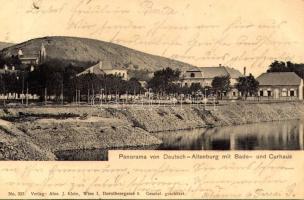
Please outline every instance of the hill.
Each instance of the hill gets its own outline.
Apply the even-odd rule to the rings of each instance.
[[[1,50],[7,47],[14,45],[13,43],[0,42],[0,50]]]
[[[46,49],[47,59],[51,59],[66,60],[76,62],[97,62],[100,60],[110,62],[114,66],[123,66],[129,69],[140,69],[152,71],[167,67],[183,69],[193,68],[193,66],[185,63],[170,59],[145,53],[119,45],[107,42],[92,39],[72,37],[56,36],[52,37],[46,37],[33,39],[22,43],[11,46],[2,50],[2,53],[6,56],[10,56],[17,53],[18,49],[22,49],[24,55],[34,55],[38,53],[43,42]]]

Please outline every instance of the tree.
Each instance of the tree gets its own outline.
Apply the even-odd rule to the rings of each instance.
[[[150,88],[155,92],[161,92],[174,93],[178,91],[179,90],[179,86],[174,82],[180,79],[179,78],[181,72],[178,70],[174,70],[168,67],[168,68],[156,71],[154,74],[153,78],[149,81],[148,82],[148,88]]]
[[[304,77],[304,64],[301,64],[293,63],[289,61],[286,62],[280,61],[275,60],[273,63],[271,63],[267,71],[267,73],[274,72],[294,72],[303,79]]]
[[[127,82],[127,90],[129,93],[138,94],[142,92],[143,92],[143,88],[140,83],[136,78],[132,78],[128,81]]]
[[[3,67],[6,63],[6,61],[3,55],[1,53],[0,56],[0,67]]]
[[[0,94],[5,94],[6,90],[5,87],[6,85],[5,84],[4,75],[2,74],[0,74]]]
[[[274,62],[270,64],[269,69],[268,68],[267,72],[290,72],[290,69],[286,66],[285,62],[275,60]]]
[[[214,89],[214,93],[222,99],[223,93],[224,95],[231,90],[230,83],[230,76],[216,76],[218,77],[214,77],[214,79],[213,79],[211,84],[212,86],[213,91]]]
[[[258,89],[259,83],[254,77],[252,74],[249,74],[249,76],[245,76],[241,77],[238,78],[238,83],[236,85],[236,90],[237,88],[239,92],[240,91],[242,96],[246,98],[245,99],[251,94],[256,94]]]
[[[189,88],[188,92],[191,94],[195,94],[200,91],[201,92],[203,92],[203,89],[200,83],[192,83]]]
[[[147,70],[139,69],[134,69],[136,70],[131,69],[127,71],[129,72],[128,73],[130,77],[133,77],[137,79],[138,80],[142,81],[146,81],[148,82],[151,78],[150,73],[151,75],[151,72]]]

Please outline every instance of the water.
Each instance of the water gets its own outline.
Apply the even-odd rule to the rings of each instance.
[[[130,149],[149,150],[153,149],[158,150],[303,150],[304,136],[304,120],[291,120],[287,121],[273,122],[242,125],[227,127],[217,127],[209,129],[198,129],[185,131],[169,132],[154,133],[154,135],[162,140],[163,144],[157,146],[122,148],[125,149]],[[55,153],[59,160],[107,160],[107,149],[95,149],[91,150],[66,151],[56,152]]]
[[[156,135],[165,142],[157,148],[163,150],[303,150],[303,144],[304,120],[289,120],[291,121],[272,122],[253,124],[242,125],[227,127],[217,127],[210,129],[199,129],[190,131],[170,132],[157,133]]]

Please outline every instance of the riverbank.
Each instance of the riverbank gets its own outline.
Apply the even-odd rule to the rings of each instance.
[[[152,109],[139,109],[130,107],[130,108],[124,110],[110,109],[105,109],[108,116],[115,117],[126,120],[143,129],[151,133],[152,132],[173,131],[200,128],[219,126],[228,126],[252,123],[275,121],[295,119],[299,119],[304,117],[304,104],[301,102],[275,103],[271,104],[267,103],[255,104],[249,104],[239,102],[213,108],[208,106],[206,110],[203,105],[199,106],[169,107],[156,107]]]
[[[121,107],[50,107],[24,108],[18,108],[0,109],[0,116],[1,120],[0,127],[0,159],[17,160],[52,160],[56,159],[55,153],[62,152],[73,151],[84,149],[110,149],[115,148],[138,147],[144,148],[149,146],[162,144],[162,141],[151,133],[166,131],[172,131],[219,126],[229,126],[243,124],[304,118],[304,104],[301,102],[296,102],[265,104],[249,104],[238,102],[222,106],[218,106],[214,111],[213,107],[207,107],[206,111],[203,106],[189,106],[189,105],[170,107],[126,106],[122,109]]]

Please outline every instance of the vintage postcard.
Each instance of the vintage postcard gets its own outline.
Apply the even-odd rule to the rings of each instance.
[[[304,83],[304,0],[127,0],[0,0],[0,199],[304,199]]]

